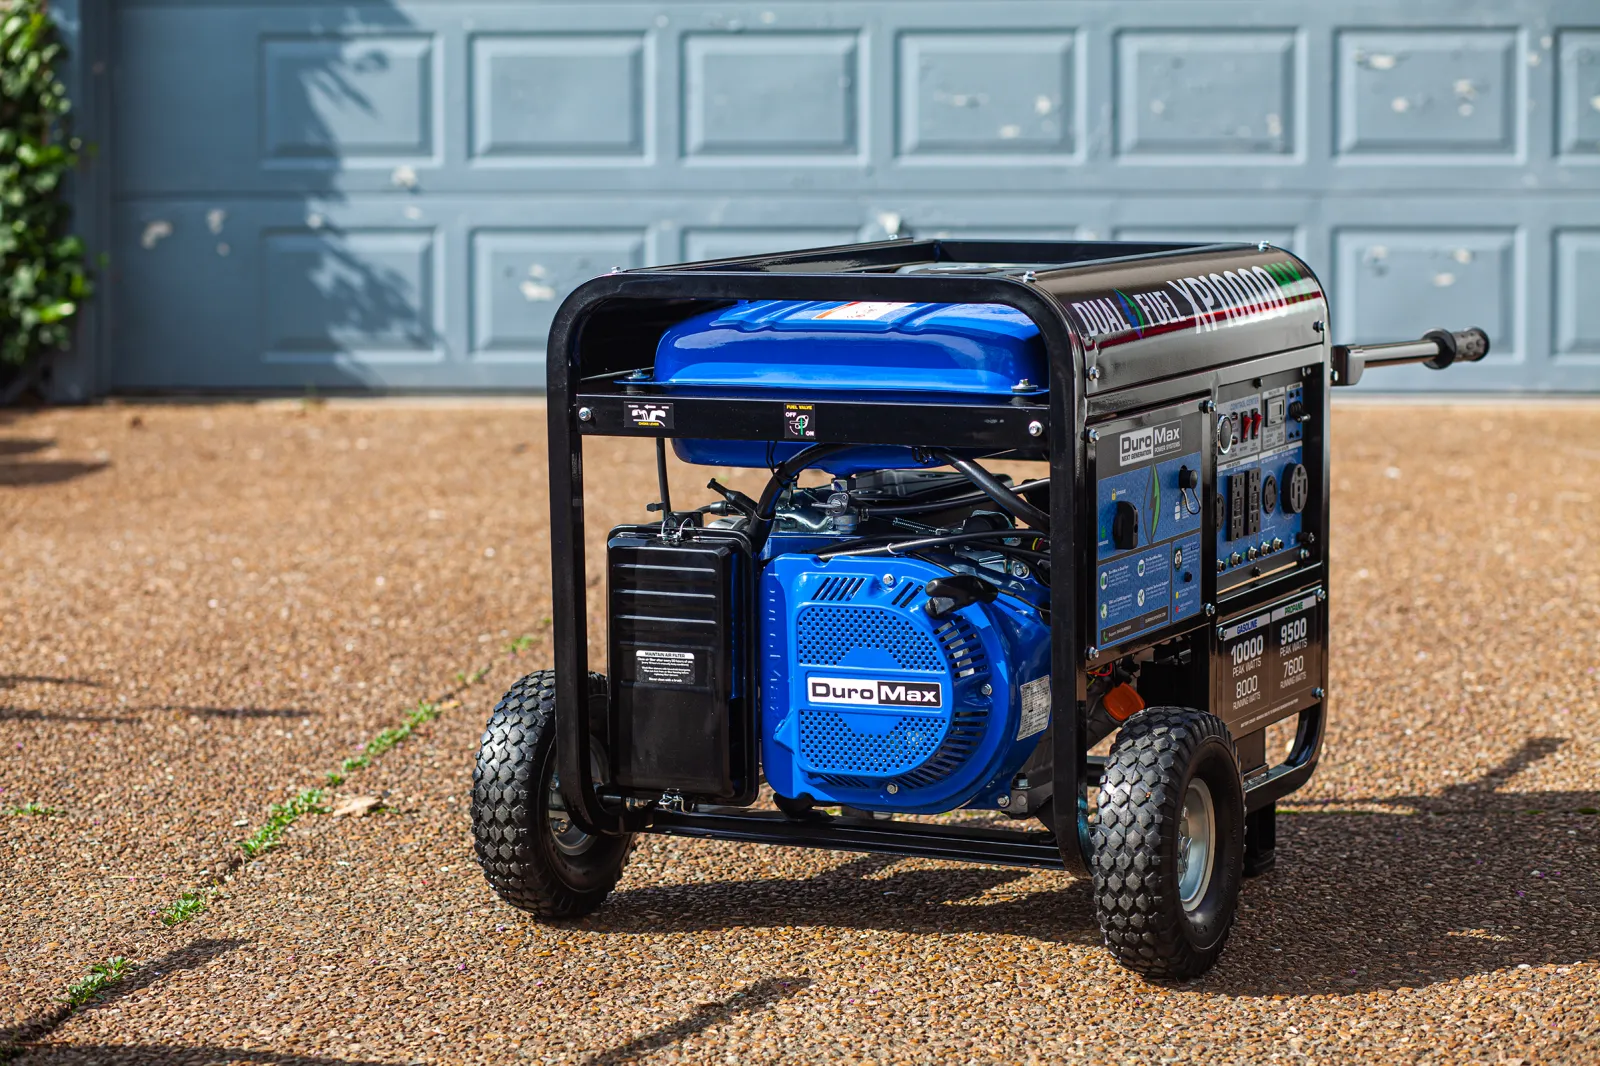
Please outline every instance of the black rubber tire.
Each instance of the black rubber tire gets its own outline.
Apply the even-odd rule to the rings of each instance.
[[[495,707],[482,738],[473,777],[471,816],[477,859],[491,887],[501,899],[515,907],[548,918],[574,918],[596,911],[617,883],[632,848],[632,836],[593,836],[584,852],[573,856],[559,848],[549,820],[551,788],[555,778],[555,672],[547,670],[531,673],[514,684]],[[604,695],[606,682],[604,675],[590,674],[589,695]]]
[[[1224,724],[1215,716],[1188,708],[1154,707],[1140,712],[1123,725],[1108,759],[1100,789],[1092,874],[1095,908],[1106,946],[1125,967],[1152,978],[1182,980],[1202,975],[1214,965],[1223,948],[1235,917],[1242,877],[1245,820],[1243,792],[1235,747]],[[1191,779],[1199,776],[1211,791],[1215,822],[1214,860],[1210,881],[1193,910],[1184,909],[1178,891],[1178,834],[1180,813]]]

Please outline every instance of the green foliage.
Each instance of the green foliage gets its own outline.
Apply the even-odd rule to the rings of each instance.
[[[271,806],[267,821],[248,838],[240,843],[241,849],[249,859],[253,859],[275,846],[286,829],[304,815],[326,813],[328,808],[323,805],[324,792],[321,788],[307,790],[287,802]]]
[[[92,965],[88,974],[68,987],[67,1000],[71,1007],[81,1006],[93,999],[106,988],[122,979],[133,967],[125,957],[113,957],[102,963]]]
[[[81,240],[69,232],[70,210],[62,186],[78,161],[79,141],[71,136],[68,121],[70,104],[55,72],[66,56],[43,0],[19,0],[0,7],[0,363],[19,365],[69,344],[72,321],[92,289]]]
[[[189,891],[182,894],[178,899],[158,914],[163,925],[170,927],[182,924],[205,910],[207,905],[207,900],[200,892]]]
[[[64,814],[63,809],[44,805],[34,801],[21,805],[7,808],[7,813],[14,816],[25,816],[48,817]]]
[[[384,729],[364,745],[360,755],[345,758],[341,763],[338,771],[330,771],[326,781],[332,786],[343,782],[346,774],[368,768],[374,759],[384,754],[412,735],[416,728],[437,718],[443,709],[439,704],[420,700],[414,710],[409,713],[399,726]]]

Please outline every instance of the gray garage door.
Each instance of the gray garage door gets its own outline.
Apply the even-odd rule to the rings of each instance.
[[[1449,376],[1453,389],[1596,389],[1600,376],[1600,9],[1594,0],[1241,3],[1215,0],[690,3],[259,3],[123,0],[83,7],[84,55],[105,54],[98,134],[109,145],[105,213],[113,265],[102,323],[102,384],[117,389],[535,389],[543,383],[544,337],[557,303],[579,281],[611,268],[902,234],[1268,239],[1304,255],[1333,291],[1338,339],[1405,338],[1433,325],[1483,325],[1495,340],[1492,360]],[[1437,387],[1421,372],[1385,376],[1384,387]]]

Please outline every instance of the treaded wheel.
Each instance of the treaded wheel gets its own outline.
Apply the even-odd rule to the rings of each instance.
[[[567,819],[559,792],[555,761],[555,673],[546,669],[529,674],[513,685],[495,707],[482,738],[473,777],[472,823],[477,859],[491,887],[506,903],[547,918],[576,918],[597,909],[619,880],[632,846],[632,835],[616,837],[588,834]],[[588,689],[590,696],[604,696],[607,687],[604,675],[590,673]]]
[[[1222,951],[1236,911],[1242,875],[1245,818],[1243,793],[1235,748],[1224,724],[1215,716],[1188,708],[1156,707],[1137,714],[1123,726],[1113,746],[1101,784],[1093,866],[1095,908],[1106,946],[1126,967],[1152,978],[1183,979],[1199,976],[1211,968]]]

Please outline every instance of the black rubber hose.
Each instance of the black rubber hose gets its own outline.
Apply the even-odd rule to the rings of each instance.
[[[1049,532],[1049,515],[1026,501],[996,479],[993,475],[973,461],[962,458],[942,449],[928,451],[963,474],[979,489],[1005,511],[1043,532]]]
[[[896,540],[891,537],[862,538],[819,551],[816,555],[822,558],[868,551],[899,551],[917,549],[949,544],[967,543],[988,540],[1025,539],[1036,541],[1048,539],[1038,532],[1025,530],[1005,529],[934,535],[925,537]],[[1011,545],[996,546],[996,551],[1016,551],[1025,550]]]
[[[752,521],[751,537],[753,554],[759,555],[770,533],[777,499],[787,485],[803,471],[827,456],[860,446],[846,443],[823,443],[804,448],[777,466],[757,502],[755,515]]]
[[[865,503],[862,508],[863,517],[890,516],[931,512],[978,502],[989,497],[985,492],[971,492],[954,497],[880,507]],[[1013,487],[1009,491],[1019,493],[1048,486],[1051,482],[1048,478],[1022,483]]]
[[[659,436],[656,440],[656,461],[658,480],[658,488],[663,516],[663,523],[671,513],[670,491],[667,468],[666,449],[666,439]]]

